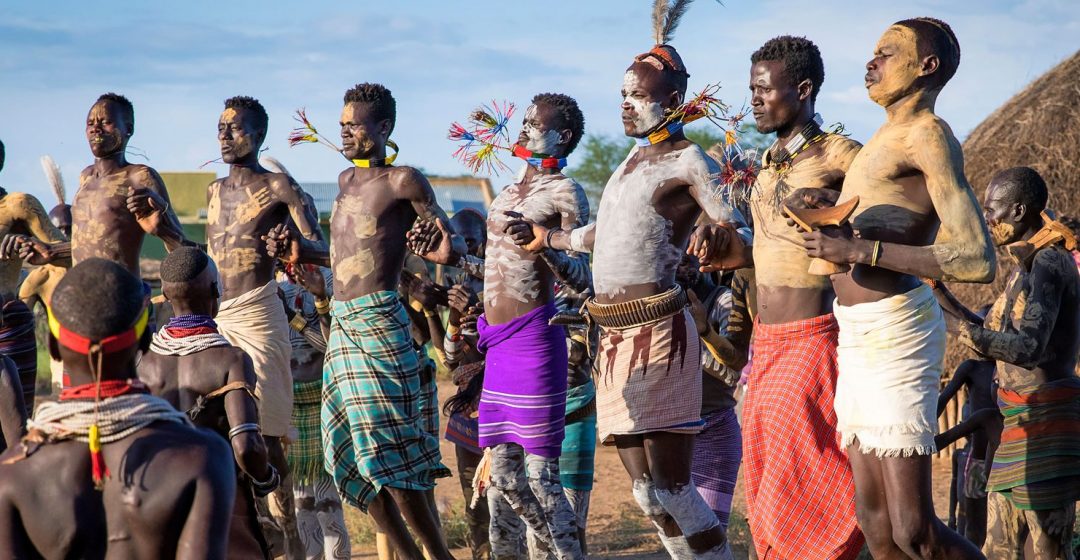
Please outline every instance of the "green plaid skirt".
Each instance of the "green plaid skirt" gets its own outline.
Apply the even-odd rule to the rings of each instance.
[[[298,434],[297,439],[291,442],[288,449],[288,463],[294,479],[301,484],[310,484],[323,472],[323,449],[320,426],[322,386],[322,380],[319,379],[307,382],[293,382],[294,402],[292,416],[292,423]]]
[[[321,414],[325,467],[332,476],[343,499],[364,511],[383,486],[409,490],[429,490],[434,488],[436,475],[443,470],[437,437],[425,431],[422,415],[423,399],[418,356],[412,344],[407,315],[395,292],[381,291],[348,301],[333,301],[332,325],[324,367],[323,404]]]

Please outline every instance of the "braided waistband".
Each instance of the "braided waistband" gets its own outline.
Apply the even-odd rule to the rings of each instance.
[[[653,323],[681,312],[688,304],[687,295],[678,284],[662,293],[630,301],[610,304],[597,303],[592,297],[585,303],[591,321],[602,327],[624,329]]]

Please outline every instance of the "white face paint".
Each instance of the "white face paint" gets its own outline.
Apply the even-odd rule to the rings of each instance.
[[[651,101],[641,98],[635,98],[631,93],[640,88],[638,76],[632,71],[627,71],[624,75],[623,91],[624,95],[624,102],[632,107],[634,113],[632,121],[635,128],[634,133],[642,135],[659,125],[664,120],[664,111],[659,102]]]
[[[560,138],[557,130],[551,129],[543,132],[538,128],[530,124],[538,118],[538,110],[535,105],[530,105],[526,111],[525,122],[522,131],[527,137],[524,147],[533,152],[549,155],[556,151]]]

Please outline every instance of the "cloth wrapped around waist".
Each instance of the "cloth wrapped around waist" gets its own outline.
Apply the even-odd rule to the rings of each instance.
[[[293,382],[294,406],[292,413],[292,425],[296,428],[297,436],[288,447],[288,463],[295,480],[302,484],[310,483],[319,477],[323,469],[323,450],[320,425],[322,394],[322,379],[305,382]]]
[[[479,443],[482,448],[510,442],[519,444],[529,453],[549,458],[559,458],[564,432],[564,423],[567,392],[567,368],[568,360],[564,328],[547,324],[556,311],[553,303],[548,303],[508,322],[497,325],[488,324],[484,315],[478,321],[479,340],[478,349],[485,354],[485,369],[483,387],[479,405]]]
[[[922,284],[911,291],[874,302],[845,306],[836,303],[833,311],[839,325],[837,354],[838,376],[835,403],[838,429],[844,448],[858,440],[862,452],[885,456],[929,455],[936,451],[934,440],[937,430],[936,408],[945,350],[946,334],[943,314],[929,286]]]
[[[259,399],[259,414],[263,435],[279,437],[287,435],[293,403],[292,382],[290,363],[291,349],[288,331],[288,320],[281,302],[277,295],[277,283],[272,280],[265,285],[223,302],[215,319],[219,331],[231,344],[244,350],[252,360],[257,380],[256,393]]]
[[[412,343],[408,318],[396,292],[380,291],[347,301],[334,300],[332,325],[324,367],[322,421],[325,467],[332,475],[342,498],[363,511],[382,487],[387,486],[409,490],[430,490],[437,475],[444,472],[437,438],[424,430],[422,413],[423,401],[419,357]]]
[[[663,317],[674,303],[686,297],[678,287],[662,294],[621,305],[628,314],[620,319],[604,319],[612,323],[625,324],[653,314],[662,316],[647,323],[629,327],[602,327],[595,370],[597,417],[600,441],[606,445],[614,444],[614,435],[639,434],[658,431],[682,433],[697,433],[703,425],[701,418],[701,346],[694,322],[685,306]]]
[[[1044,384],[1030,391],[1019,392],[1001,388],[998,393],[999,407],[1005,420],[1000,444],[995,454],[986,489],[1005,494],[1018,509],[1036,510],[1055,509],[1080,497],[1080,378],[1071,377]]]

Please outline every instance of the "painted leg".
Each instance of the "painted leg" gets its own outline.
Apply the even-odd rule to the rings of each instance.
[[[693,559],[693,553],[675,520],[666,512],[656,495],[656,488],[649,470],[648,461],[646,457],[643,438],[635,435],[615,435],[615,442],[622,462],[632,481],[632,494],[641,509],[650,519],[658,529],[658,535],[662,544],[672,559],[681,560]]]
[[[529,486],[541,506],[553,545],[560,560],[574,560],[582,558],[575,513],[572,509],[560,482],[558,458],[548,458],[526,453],[526,461]]]
[[[678,524],[696,558],[707,559],[731,559],[731,552],[725,533],[716,516],[698,493],[691,479],[690,469],[693,455],[694,439],[693,435],[660,432],[647,434],[644,438],[644,445],[650,468],[655,484],[657,497],[664,509]]]
[[[491,557],[498,560],[508,559],[529,558],[524,548],[525,530],[525,525],[498,488],[493,486],[487,489],[487,503],[490,514],[489,535],[489,541]]]
[[[296,513],[297,530],[305,550],[305,555],[308,560],[321,559],[323,555],[323,538],[322,529],[318,519],[314,484],[307,484],[295,483],[293,488]]]
[[[525,451],[517,444],[508,443],[495,446],[491,450],[491,483],[505,498],[517,515],[537,535],[540,550],[544,552],[557,550],[553,543],[551,534],[546,522],[543,508],[531,489],[525,473]],[[494,530],[491,535],[493,551],[497,545],[494,540],[497,536]],[[499,549],[509,549],[509,544],[499,543]]]
[[[587,556],[586,530],[591,496],[591,491],[587,490],[577,490],[564,487],[564,491],[571,506],[575,514],[577,525],[580,545],[583,556]]]
[[[341,500],[331,477],[323,473],[313,484],[316,515],[321,531],[323,542],[323,559],[346,560],[351,558],[351,545],[344,518]]]

